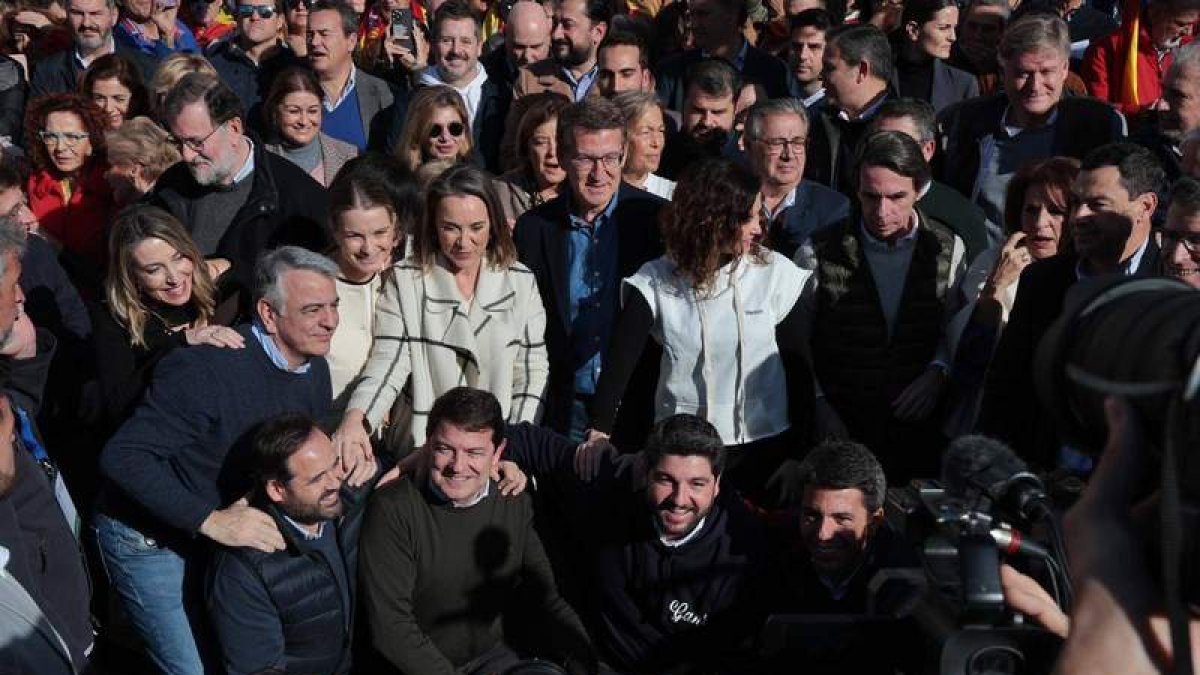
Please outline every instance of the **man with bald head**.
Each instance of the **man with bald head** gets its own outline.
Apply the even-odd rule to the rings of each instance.
[[[504,30],[503,46],[492,51],[480,61],[486,70],[489,78],[509,88],[513,85],[519,68],[545,59],[549,56],[551,40],[551,18],[543,6],[530,0],[519,0],[510,9]]]

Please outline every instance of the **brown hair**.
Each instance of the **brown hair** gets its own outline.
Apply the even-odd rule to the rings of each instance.
[[[468,164],[459,164],[448,169],[434,179],[427,191],[426,212],[422,224],[414,236],[413,258],[425,268],[432,267],[440,253],[437,231],[436,210],[444,198],[454,196],[473,196],[483,201],[488,212],[489,226],[486,262],[494,269],[509,268],[516,260],[516,251],[503,209],[494,189],[492,178],[483,170]]]
[[[284,98],[293,93],[306,92],[315,95],[319,101],[324,101],[324,93],[316,73],[306,66],[293,66],[286,69],[274,77],[270,88],[263,105],[265,120],[273,132],[278,135],[280,131],[279,124],[279,109]],[[322,107],[322,116],[324,111]]]
[[[1052,197],[1068,215],[1073,209],[1075,201],[1070,187],[1080,171],[1080,163],[1077,159],[1059,156],[1028,163],[1016,172],[1007,186],[1004,208],[1004,224],[1006,235],[1021,231],[1021,220],[1026,194],[1031,186],[1044,185]],[[1070,237],[1062,236],[1059,240],[1060,251],[1070,244]]]
[[[204,260],[193,240],[178,220],[161,208],[135,203],[121,211],[113,223],[109,238],[109,268],[105,283],[105,294],[110,310],[119,323],[129,331],[131,345],[138,347],[145,347],[145,328],[148,316],[153,312],[147,306],[136,276],[133,252],[137,245],[150,238],[161,239],[191,261],[193,265],[192,294],[191,302],[198,311],[195,326],[206,325],[212,318],[215,306],[215,288]]]
[[[425,159],[423,153],[423,147],[432,126],[432,118],[435,111],[444,108],[452,108],[457,112],[464,127],[464,134],[459,140],[459,153],[457,159],[464,162],[470,158],[472,147],[472,142],[469,116],[461,97],[453,88],[443,85],[424,87],[417,91],[410,102],[404,125],[394,151],[399,159],[412,171],[416,171]]]
[[[678,182],[672,199],[663,210],[661,216],[661,230],[667,255],[677,268],[677,272],[700,294],[706,293],[715,280],[724,258],[741,240],[740,226],[748,218],[758,216],[752,211],[761,186],[759,179],[741,165],[726,159],[707,159],[693,166],[685,172]],[[765,251],[761,245],[749,252],[757,262],[765,262]]]
[[[39,169],[53,170],[54,166],[44,144],[38,138],[38,132],[43,130],[49,115],[56,112],[68,112],[77,115],[88,134],[93,154],[85,161],[85,165],[90,163],[98,157],[104,157],[104,135],[107,128],[106,117],[100,109],[89,99],[77,92],[48,94],[33,100],[26,110],[24,122],[24,131],[32,156],[34,166]]]
[[[524,107],[517,129],[517,144],[515,150],[518,166],[529,174],[533,171],[528,146],[530,140],[537,127],[545,123],[558,118],[562,110],[572,103],[565,95],[555,92],[543,92],[523,97]]]
[[[126,120],[148,113],[148,96],[140,70],[136,64],[116,53],[99,57],[85,70],[80,87],[80,92],[90,99],[94,85],[99,81],[111,79],[115,79],[131,93],[128,109],[124,116]]]

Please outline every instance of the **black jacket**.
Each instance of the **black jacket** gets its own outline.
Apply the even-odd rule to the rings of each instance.
[[[349,585],[350,607],[345,607],[337,576],[326,557],[296,532],[276,506],[259,505],[274,518],[288,548],[269,554],[250,548],[218,548],[209,566],[207,604],[220,643],[225,666],[231,674],[258,672],[274,665],[289,673],[338,674],[347,672],[350,665],[350,644],[353,626],[358,540],[369,487],[354,489],[345,486],[342,491],[344,511],[340,519],[326,523],[326,527],[333,527],[345,578]]]
[[[236,31],[230,37],[212,44],[207,51],[206,56],[221,78],[235,93],[241,101],[247,126],[261,133],[266,129],[266,119],[260,106],[270,88],[273,78],[286,67],[302,63],[286,44],[281,42],[279,49],[260,64],[254,63],[236,43]]]
[[[1061,312],[1067,292],[1076,283],[1078,258],[1072,254],[1062,254],[1031,264],[1022,274],[1010,318],[1001,336],[987,375],[977,428],[980,432],[1005,441],[1024,459],[1041,467],[1052,468],[1056,463],[1060,440],[1055,430],[1051,411],[1041,405],[1034,384],[1034,356],[1043,336]],[[1152,235],[1135,274],[1140,277],[1159,275],[1161,252]]]
[[[25,588],[63,639],[75,665],[81,672],[87,660],[84,652],[94,643],[89,612],[91,592],[82,552],[56,501],[52,484],[17,433],[13,448],[15,463],[15,478],[7,491],[0,494],[0,545],[8,549],[10,555],[6,569]],[[38,329],[38,355],[26,361],[0,357],[0,380],[5,394],[32,417],[37,414],[48,367],[54,351],[54,339],[45,329]],[[5,662],[0,656],[0,669]]]
[[[327,191],[301,169],[287,159],[266,151],[262,143],[255,141],[253,181],[249,197],[233,219],[218,245],[215,257],[228,259],[232,266],[229,273],[244,288],[251,289],[255,262],[264,251],[286,244],[298,245],[314,251],[324,251],[330,246],[324,222],[329,212]],[[154,190],[146,199],[151,203],[164,208],[181,221],[190,232],[194,227],[193,209],[195,203],[215,189],[197,184],[185,162],[179,162],[171,167],[159,178]]]
[[[30,80],[30,97],[35,98],[50,93],[76,92],[85,69],[79,64],[75,57],[75,48],[73,44],[60,52],[47,56],[34,66]],[[139,68],[144,84],[149,87],[157,68],[158,62],[155,58],[117,42],[115,48],[115,53],[131,61]]]
[[[981,142],[988,134],[1002,134],[1001,123],[1009,102],[1007,96],[1002,92],[995,95],[967,100],[943,110],[937,117],[945,138],[945,151],[942,156],[941,174],[938,178],[964,195],[971,195],[980,170],[981,154]],[[1087,97],[1066,96],[1059,102],[1057,109],[1058,118],[1055,124],[1052,155],[1082,158],[1088,151],[1103,144],[1119,140],[1126,135],[1126,127],[1124,119],[1117,110],[1107,103]]]
[[[539,478],[539,489],[547,488],[561,498],[554,505],[568,526],[559,533],[559,542],[569,553],[567,560],[583,591],[581,611],[602,660],[617,671],[626,673],[693,672],[694,668],[737,673],[747,657],[742,648],[760,627],[764,589],[758,585],[765,574],[767,553],[765,529],[729,486],[722,490],[694,538],[675,548],[661,544],[634,455],[623,455],[614,462],[605,461],[594,484],[579,483],[570,469],[576,445],[552,432],[526,423],[507,427],[506,457]]]
[[[563,432],[569,427],[574,391],[573,377],[578,364],[573,363],[571,343],[569,246],[571,197],[568,192],[527,212],[516,223],[514,237],[519,259],[534,273],[547,317],[546,340],[550,369],[544,424]],[[632,275],[645,263],[660,256],[663,250],[658,227],[658,215],[664,201],[653,195],[623,183],[619,189],[614,215],[618,233],[618,277],[613,283]],[[644,393],[646,401],[634,402],[626,398],[627,408],[648,412],[653,411],[652,398],[657,378],[656,368],[650,368],[653,379],[630,383],[629,391]],[[647,350],[644,363],[657,364],[657,356]]]

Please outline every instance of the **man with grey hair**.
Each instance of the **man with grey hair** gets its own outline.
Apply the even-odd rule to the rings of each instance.
[[[1028,161],[1053,156],[1081,157],[1093,148],[1126,136],[1125,119],[1108,104],[1091,98],[1062,96],[1069,70],[1070,45],[1067,24],[1054,15],[1030,14],[1013,22],[1000,40],[999,53],[1004,83],[1003,91],[990,96],[964,101],[943,110],[938,119],[946,135],[944,160],[939,178],[980,205],[991,222],[1002,222],[1005,194],[1011,176]]]
[[[119,18],[115,0],[68,0],[66,6],[72,39],[71,47],[32,62],[33,72],[29,79],[31,99],[51,93],[64,93],[77,91],[82,74],[93,61],[101,56],[115,53],[135,63],[147,82],[152,78],[157,66],[157,61],[130,46],[116,43],[113,38],[113,28]]]
[[[184,76],[165,98],[161,115],[173,142],[182,154],[182,160],[161,175],[148,201],[167,210],[185,225],[204,257],[225,259],[230,262],[232,276],[242,287],[249,288],[255,261],[264,250],[286,244],[302,246],[312,250],[324,250],[328,243],[323,222],[329,211],[326,191],[301,168],[281,156],[271,153],[246,135],[244,111],[236,94],[218,78],[200,72]]]
[[[1131,135],[1134,141],[1152,150],[1171,181],[1178,179],[1184,172],[1182,165],[1186,156],[1183,145],[1188,136],[1200,128],[1200,44],[1191,43],[1175,50],[1173,60],[1163,79],[1161,99],[1158,103],[1153,124],[1143,125]]]
[[[243,465],[253,429],[265,420],[287,413],[300,413],[319,420],[327,417],[331,404],[329,369],[324,357],[338,323],[335,262],[300,247],[285,246],[269,253],[259,261],[255,276],[254,323],[237,328],[246,345],[239,349],[202,346],[175,349],[159,363],[144,400],[102,451],[100,465],[104,481],[101,511],[95,525],[102,555],[126,614],[146,644],[151,659],[163,673],[201,675],[203,670],[188,616],[202,600],[191,585],[205,538],[230,547],[250,547],[269,553],[285,546],[274,520],[242,499],[252,487]],[[356,463],[346,460],[352,481],[363,482]]]
[[[805,166],[805,148],[810,127],[804,104],[793,97],[759,102],[748,112],[741,144],[753,173],[761,180],[761,214],[763,229],[770,247],[789,258],[814,234],[849,216],[849,200],[840,193],[803,178]]]

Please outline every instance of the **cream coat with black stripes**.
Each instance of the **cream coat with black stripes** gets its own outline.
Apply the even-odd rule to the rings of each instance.
[[[449,389],[463,385],[488,390],[497,397],[509,422],[540,422],[549,369],[544,337],[546,317],[533,274],[519,262],[506,269],[494,269],[484,262],[472,302],[468,303],[459,291],[451,273],[437,265],[425,270],[408,258],[395,265],[376,306],[373,345],[361,379],[350,398],[349,407],[363,410],[371,430],[378,429],[390,411],[390,422],[383,435],[388,448],[402,456],[425,440],[427,415],[435,399]]]

